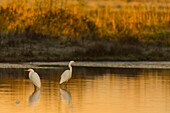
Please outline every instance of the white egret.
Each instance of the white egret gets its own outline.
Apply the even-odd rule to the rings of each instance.
[[[32,82],[34,85],[35,90],[42,88],[41,87],[41,83],[39,75],[32,69],[27,69],[29,70],[24,70],[29,72],[29,78]]]
[[[65,70],[62,74],[61,76],[60,83],[61,84],[65,82],[68,82],[69,78],[70,80],[72,76],[72,66],[71,65],[76,62],[72,61],[70,61],[68,65],[69,69],[70,70]]]

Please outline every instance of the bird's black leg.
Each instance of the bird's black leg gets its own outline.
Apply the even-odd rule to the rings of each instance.
[[[67,89],[67,81],[65,84],[65,88]]]
[[[36,91],[36,89],[37,89],[35,85],[34,86],[34,91]]]

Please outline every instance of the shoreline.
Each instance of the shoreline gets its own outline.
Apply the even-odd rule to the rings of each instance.
[[[72,66],[77,67],[83,67],[100,68],[119,68],[138,69],[170,69],[170,62],[162,61],[156,61],[150,62],[152,61],[122,61],[110,61],[112,62],[106,61],[98,61],[92,62],[82,61],[78,61]],[[64,67],[68,65],[68,62],[23,62],[19,63],[0,63],[0,68],[26,68],[43,69],[55,69],[60,67]]]

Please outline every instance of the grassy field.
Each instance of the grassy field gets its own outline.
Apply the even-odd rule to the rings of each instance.
[[[147,60],[170,60],[170,0],[158,0],[156,1],[150,0],[142,2],[139,0],[115,0],[110,1],[94,0],[91,1],[75,0],[14,0],[8,1],[1,1],[0,10],[0,51],[0,61],[49,61],[68,60],[72,59],[79,60]]]

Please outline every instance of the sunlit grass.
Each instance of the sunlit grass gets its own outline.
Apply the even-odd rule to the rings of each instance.
[[[170,4],[165,0],[165,3],[157,2],[128,2],[116,1],[118,2],[112,1],[94,1],[84,2],[80,0],[76,1],[71,1],[67,0],[63,1],[58,0],[54,1],[50,0],[46,0],[26,1],[22,0],[19,2],[16,0],[10,0],[13,2],[5,2],[1,4],[0,13],[1,13],[0,18],[1,27],[0,28],[1,33],[8,32],[26,32],[30,31],[45,35],[49,35],[63,37],[67,37],[76,38],[94,36],[101,38],[109,37],[112,38],[118,37],[119,34],[137,35],[139,37],[146,36],[146,34],[150,34],[149,35],[160,32],[169,32],[170,20]]]

